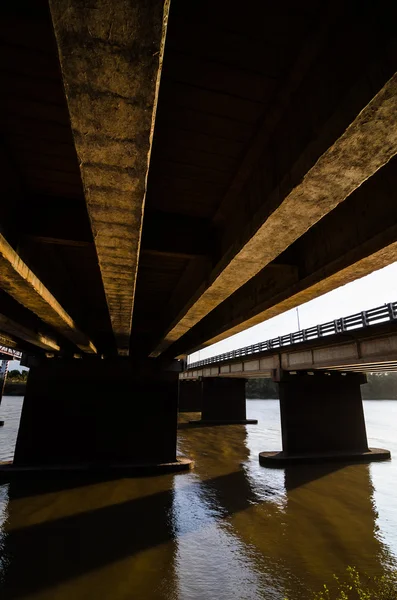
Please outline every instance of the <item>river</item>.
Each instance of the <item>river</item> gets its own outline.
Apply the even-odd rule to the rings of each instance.
[[[277,470],[260,467],[258,460],[259,451],[281,449],[278,400],[247,401],[247,417],[259,419],[259,425],[189,428],[185,422],[191,415],[181,415],[179,434],[179,454],[194,458],[196,465],[194,471],[173,475],[108,481],[54,479],[28,484],[0,484],[0,599],[27,598],[37,600],[284,600],[310,600],[310,589],[317,589],[351,565],[372,575],[397,566],[397,401],[364,401],[369,444],[390,449],[396,460],[370,464],[293,467]],[[5,397],[0,412],[6,423],[0,431],[0,460],[12,457],[22,399]],[[69,442],[73,444],[73,425]]]

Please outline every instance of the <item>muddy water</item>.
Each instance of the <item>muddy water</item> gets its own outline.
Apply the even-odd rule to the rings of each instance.
[[[257,457],[259,451],[281,448],[278,401],[247,401],[247,417],[260,419],[258,425],[199,428],[191,429],[183,422],[192,415],[183,415],[179,433],[179,454],[195,458],[196,470],[185,474],[107,481],[55,479],[22,485],[10,484],[0,486],[0,598],[31,598],[43,600],[158,599],[182,600],[283,599],[286,595],[291,600],[310,598],[309,589],[316,589],[334,573],[342,573],[348,564],[370,573],[379,573],[397,563],[397,444],[396,436],[397,402],[365,401],[368,434],[372,445],[389,448],[396,457],[396,461],[366,465],[291,468],[278,470],[260,467]],[[4,460],[12,455],[21,400],[6,397],[0,409],[0,416],[7,422],[0,434],[0,458]],[[69,443],[73,443],[73,427]]]

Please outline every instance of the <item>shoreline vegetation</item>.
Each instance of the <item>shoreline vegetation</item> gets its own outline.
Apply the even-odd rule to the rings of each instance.
[[[5,396],[23,396],[25,393],[26,386],[26,382],[10,382],[6,381],[6,382],[3,394]]]
[[[28,376],[28,370],[20,371],[16,369],[8,372],[3,393],[4,395],[13,396],[23,396],[25,393],[26,384]]]
[[[361,388],[363,399],[378,400],[397,400],[397,373],[388,372],[390,373],[374,373],[368,374],[368,383],[363,385]],[[246,395],[247,399],[278,399],[278,389],[277,384],[270,379],[249,379],[246,384]],[[11,371],[7,378],[4,390],[4,395],[11,396],[23,396],[25,392],[27,377],[27,372]]]
[[[368,383],[361,386],[361,391],[363,400],[397,400],[397,373],[389,372],[387,373],[369,373],[367,377]],[[246,384],[246,395],[247,399],[278,399],[278,389],[277,384],[270,379],[249,379]]]

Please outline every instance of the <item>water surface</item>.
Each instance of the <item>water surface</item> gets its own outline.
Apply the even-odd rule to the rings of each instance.
[[[334,573],[341,574],[349,564],[369,573],[380,573],[397,562],[397,463],[393,461],[368,465],[296,467],[278,470],[261,467],[258,461],[259,451],[281,449],[278,401],[247,401],[247,417],[259,419],[259,425],[190,428],[184,424],[192,415],[182,415],[179,433],[179,454],[192,457],[196,462],[195,470],[185,474],[107,481],[54,479],[22,485],[10,484],[0,486],[0,542],[1,598],[28,598],[40,600],[136,599],[207,600],[308,599],[308,589],[316,589]],[[397,417],[397,401],[365,401],[364,405],[370,445],[389,448],[397,456],[397,444],[394,431]],[[10,459],[15,438],[21,399],[5,397],[0,411],[7,424],[0,432],[0,459]],[[73,426],[69,442],[73,444]]]

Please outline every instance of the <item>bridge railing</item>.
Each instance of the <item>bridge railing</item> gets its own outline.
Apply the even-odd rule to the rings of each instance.
[[[388,304],[342,318],[336,319],[332,321],[271,339],[222,354],[188,364],[187,368],[192,369],[237,358],[255,354],[291,345],[325,337],[331,335],[368,327],[373,325],[391,321],[397,321],[397,302],[393,302]]]

